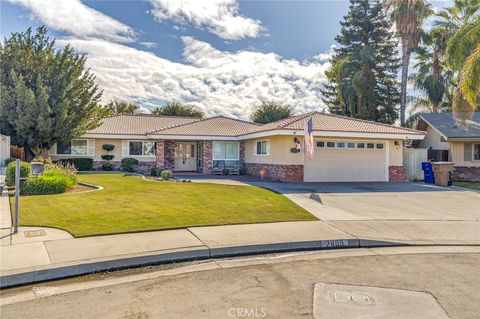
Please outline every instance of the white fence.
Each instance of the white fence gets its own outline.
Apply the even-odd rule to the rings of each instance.
[[[10,157],[10,136],[0,135],[0,167],[3,167],[5,164],[5,160]]]
[[[424,175],[422,169],[421,163],[427,161],[427,148],[404,148],[403,157],[403,162],[405,167],[406,175],[407,180],[415,181],[424,179]]]

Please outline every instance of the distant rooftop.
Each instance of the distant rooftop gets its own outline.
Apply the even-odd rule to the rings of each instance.
[[[467,118],[465,122],[464,122],[454,117],[453,113],[426,113],[421,115],[421,119],[423,119],[428,124],[432,126],[442,133],[445,137],[450,138],[480,138],[480,112],[475,112]]]

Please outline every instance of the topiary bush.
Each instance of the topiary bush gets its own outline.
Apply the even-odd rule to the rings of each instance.
[[[21,185],[20,190],[20,195],[34,195],[57,194],[66,192],[69,187],[69,181],[64,176],[54,175],[42,175],[35,178],[31,178],[27,180]]]
[[[115,145],[111,144],[103,144],[102,147],[103,150],[108,151],[106,152],[113,151],[115,149]]]
[[[9,186],[13,186],[15,183],[15,164],[16,166],[15,160],[14,162],[10,162],[7,167],[5,175],[5,181],[8,187]],[[31,167],[29,163],[25,162],[20,162],[20,176],[21,178],[25,178],[29,176],[31,171]]]
[[[61,162],[65,163],[66,162],[74,165],[77,171],[89,171],[93,170],[93,159],[91,158],[70,158],[68,159],[63,159],[57,162]]]
[[[134,172],[135,168],[139,161],[137,159],[133,158],[125,158],[121,160],[121,167],[123,171],[130,172]]]
[[[113,171],[115,167],[115,165],[113,163],[109,162],[104,162],[106,163],[102,163],[102,170],[107,171]]]
[[[161,172],[161,176],[163,180],[171,180],[169,179],[173,178],[173,174],[171,170],[164,170]]]
[[[104,160],[109,161],[113,159],[114,157],[114,155],[107,154],[105,155],[101,155],[101,158]]]

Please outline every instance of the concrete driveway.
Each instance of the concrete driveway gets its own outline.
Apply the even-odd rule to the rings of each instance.
[[[449,188],[417,183],[294,183],[290,184],[272,183],[255,183],[261,186],[269,188],[283,194],[298,204],[304,207],[319,218],[323,220],[422,220],[443,221],[448,220],[457,221],[461,220],[476,221],[480,220],[480,193],[459,188]]]
[[[253,184],[271,189],[283,194],[290,199],[307,210],[325,223],[355,237],[382,242],[389,241],[411,244],[476,244],[480,244],[480,193],[456,187],[447,188],[417,183],[300,183],[292,184],[270,183],[261,182]]]

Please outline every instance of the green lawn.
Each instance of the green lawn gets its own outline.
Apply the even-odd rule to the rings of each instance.
[[[202,183],[189,183],[145,181],[138,176],[124,176],[120,174],[92,174],[78,176],[79,181],[104,186],[103,190],[80,193],[67,193],[58,195],[26,196],[20,198],[20,221],[22,226],[48,226],[66,230],[76,237],[127,232],[180,228],[196,226],[286,221],[317,220],[312,215],[283,196],[262,188],[247,186],[236,186]]]
[[[454,182],[453,185],[456,186],[468,188],[476,190],[480,190],[480,183],[478,182]]]

